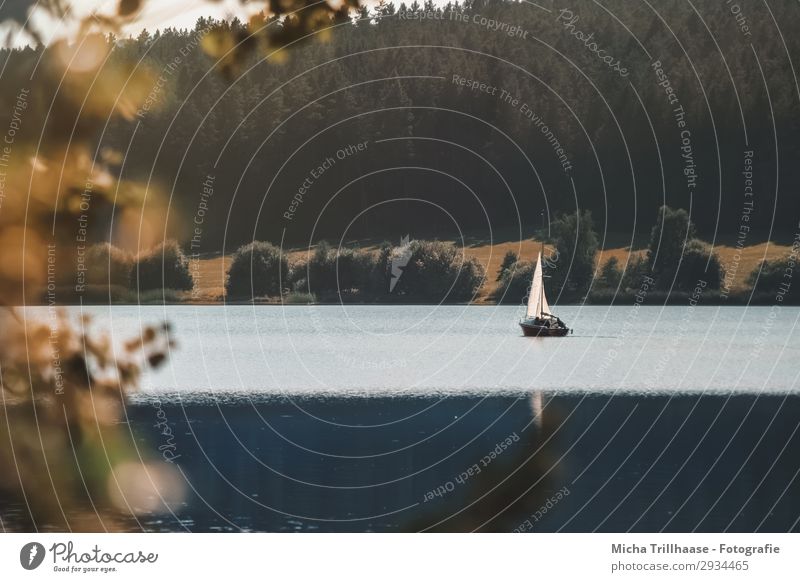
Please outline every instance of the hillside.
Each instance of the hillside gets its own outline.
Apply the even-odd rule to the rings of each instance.
[[[533,237],[522,240],[506,240],[493,244],[478,240],[469,240],[466,249],[467,256],[476,258],[484,267],[487,273],[487,280],[478,299],[477,303],[491,303],[490,297],[497,286],[496,279],[501,262],[506,252],[512,251],[525,260],[534,258],[540,249],[540,242]],[[739,257],[731,292],[744,290],[747,277],[763,259],[772,260],[787,256],[791,246],[782,242],[774,242],[766,241],[746,247],[740,251],[736,248],[733,240],[725,240],[714,248],[727,271],[733,269],[736,264],[736,255]],[[201,258],[193,267],[193,275],[195,279],[195,290],[191,302],[203,303],[221,301],[224,294],[225,274],[230,264],[231,255]],[[600,266],[613,256],[623,265],[630,258],[647,254],[644,245],[635,243],[634,248],[622,245],[609,247],[598,252],[597,261]],[[289,250],[290,263],[305,258],[310,253],[307,248]],[[373,241],[351,241],[349,245],[377,251],[377,244]],[[613,242],[618,242],[619,237],[609,237]],[[550,251],[552,247],[546,247],[546,252]]]

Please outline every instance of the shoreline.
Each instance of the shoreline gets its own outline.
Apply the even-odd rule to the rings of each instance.
[[[31,303],[12,307],[53,307],[57,308],[95,306],[124,307],[144,306],[197,307],[228,306],[278,307],[337,306],[393,306],[397,307],[412,306],[461,306],[480,307],[513,306],[524,307],[523,303],[512,302],[484,301],[462,302],[409,301],[386,302],[382,301],[335,301],[289,302],[272,299],[263,300],[197,301],[190,300],[182,301],[168,301],[120,302],[86,301],[74,303],[59,303],[53,304],[45,302]],[[635,303],[648,307],[688,305],[692,295],[687,292],[676,292],[669,294],[652,293],[642,300],[637,301],[634,293],[619,294],[609,299],[602,297],[590,297],[583,301],[554,302],[554,307],[597,306],[629,307]],[[773,293],[749,295],[730,294],[726,299],[715,297],[696,303],[696,307],[769,307],[775,305],[783,305],[793,307],[800,306],[800,300],[794,301],[790,299],[780,302],[776,301]]]

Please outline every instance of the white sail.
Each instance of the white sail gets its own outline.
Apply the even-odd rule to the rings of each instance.
[[[541,294],[542,306],[541,308],[543,313],[548,315],[551,313],[549,304],[548,303],[543,283],[542,284],[542,289]]]
[[[539,252],[528,299],[527,314],[527,318],[541,318],[543,313],[550,314],[550,309],[545,295],[543,282],[542,259],[541,251]]]

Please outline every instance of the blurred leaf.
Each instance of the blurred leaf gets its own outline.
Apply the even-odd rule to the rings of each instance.
[[[142,0],[120,0],[118,5],[117,14],[122,17],[128,18],[134,15],[141,9],[142,5]]]

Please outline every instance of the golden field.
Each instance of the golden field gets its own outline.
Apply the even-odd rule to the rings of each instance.
[[[763,242],[745,247],[739,251],[732,240],[730,244],[721,244],[714,247],[726,271],[735,270],[731,291],[741,290],[745,285],[747,277],[762,259],[772,260],[785,257],[791,249],[790,245],[773,242]],[[482,302],[488,301],[497,284],[495,280],[504,255],[509,251],[513,251],[523,259],[533,259],[541,247],[539,242],[533,238],[523,240],[499,242],[492,244],[478,240],[468,241],[465,250],[467,256],[476,258],[486,268],[487,280],[477,301]],[[224,295],[224,286],[227,269],[230,263],[231,255],[203,258],[193,262],[191,269],[195,282],[194,302],[204,303],[221,301]],[[621,265],[635,256],[643,256],[647,251],[643,248],[631,248],[631,246],[610,246],[599,251],[597,257],[598,266],[602,266],[609,258],[616,257]],[[310,251],[306,248],[289,250],[289,262],[306,259]],[[360,247],[369,250],[377,250],[377,244],[364,244]],[[736,267],[736,254],[740,256]]]

